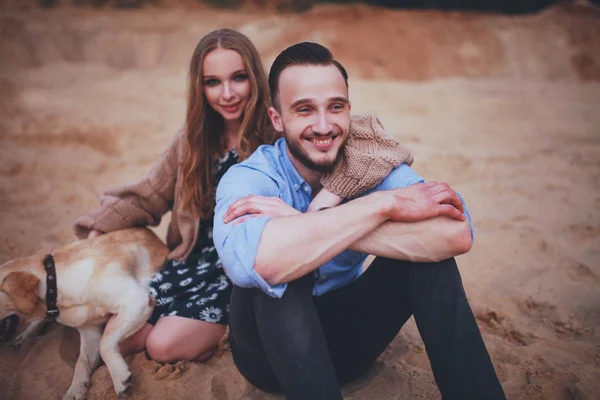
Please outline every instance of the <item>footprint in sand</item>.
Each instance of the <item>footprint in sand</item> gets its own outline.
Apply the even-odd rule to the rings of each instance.
[[[498,336],[516,345],[525,346],[532,344],[535,338],[533,335],[522,332],[512,326],[505,316],[493,310],[492,311],[484,312],[476,315],[476,319],[487,327],[486,331]]]
[[[524,314],[529,317],[543,319],[548,319],[555,318],[557,314],[556,311],[556,305],[551,304],[547,302],[535,300],[534,298],[530,297],[524,299],[517,299],[517,306],[520,311]]]
[[[494,311],[487,311],[489,312],[484,312],[477,315],[476,319],[484,323],[489,327],[493,329],[499,328],[502,323],[505,319],[504,316]]]
[[[0,168],[0,175],[6,176],[9,177],[14,177],[20,174],[24,171],[24,164],[20,162],[5,162]]]
[[[577,281],[583,280],[584,281],[590,280],[598,282],[600,280],[596,274],[592,270],[588,265],[582,263],[578,263],[569,267],[567,272],[570,278]]]
[[[528,298],[523,300],[518,300],[517,304],[520,311],[528,317],[538,321],[547,327],[555,331],[556,335],[560,338],[565,338],[568,336],[579,336],[592,331],[588,328],[585,328],[581,323],[571,316],[566,316],[559,314],[555,305],[546,302],[538,301],[532,298]],[[515,340],[519,341],[521,337],[517,336]]]
[[[580,336],[587,333],[591,333],[591,329],[583,327],[579,322],[573,319],[569,319],[567,320],[558,320],[554,322],[556,332],[558,337],[575,336]]]
[[[188,361],[181,361],[174,364],[158,364],[155,368],[155,380],[174,380],[179,379],[182,375],[189,367]]]
[[[576,224],[571,224],[563,227],[563,232],[573,235],[577,237],[581,240],[592,240],[600,237],[600,228],[597,227],[588,223],[574,223]]]

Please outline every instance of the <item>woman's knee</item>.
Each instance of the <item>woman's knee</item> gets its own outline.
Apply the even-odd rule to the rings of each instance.
[[[177,362],[182,360],[193,361],[205,361],[214,355],[219,341],[226,327],[222,327],[219,335],[214,332],[205,331],[191,330],[175,326],[157,324],[148,337],[146,341],[146,350],[152,359],[158,362],[165,363]],[[179,331],[174,333],[173,329]]]
[[[201,362],[206,361],[214,355],[218,347],[207,348],[205,351],[190,351],[177,346],[177,343],[166,338],[161,338],[159,339],[154,339],[151,343],[147,343],[146,350],[153,360],[160,363],[174,363],[180,361],[194,361]]]
[[[161,363],[166,363],[180,361],[176,358],[181,355],[177,351],[180,344],[175,341],[168,335],[154,329],[148,337],[146,341],[146,350],[152,359]]]

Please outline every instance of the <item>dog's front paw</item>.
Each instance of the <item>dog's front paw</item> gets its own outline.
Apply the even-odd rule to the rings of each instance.
[[[84,384],[76,385],[77,386],[72,385],[68,390],[66,394],[64,395],[62,400],[81,400],[85,399],[89,388],[89,383],[82,383]]]
[[[127,394],[129,390],[131,387],[132,379],[132,375],[130,371],[128,371],[128,373],[124,380],[114,381],[114,385],[115,391],[119,397],[121,397],[126,394]]]

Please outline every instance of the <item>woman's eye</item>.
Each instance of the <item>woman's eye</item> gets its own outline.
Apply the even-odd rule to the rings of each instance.
[[[237,81],[244,81],[248,79],[248,78],[247,74],[239,74],[235,76],[234,75],[234,80]]]
[[[219,81],[216,79],[207,79],[209,80],[205,80],[204,84],[207,86],[215,86],[219,84]]]

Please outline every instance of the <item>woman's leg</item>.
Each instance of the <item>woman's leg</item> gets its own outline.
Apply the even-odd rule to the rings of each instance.
[[[221,268],[217,268],[218,257],[216,253],[207,255],[203,253],[192,256],[184,262],[169,261],[150,283],[150,294],[155,297],[157,303],[153,312],[144,327],[121,344],[121,350],[125,354],[146,350],[152,359],[158,362],[174,362],[183,360],[194,361],[205,361],[213,355],[226,330],[228,319],[228,306],[231,293],[231,285]]]
[[[144,350],[146,346],[146,341],[148,336],[153,329],[153,325],[146,323],[143,327],[134,334],[124,340],[120,344],[120,349],[123,356],[140,352]],[[113,316],[109,321],[109,323],[115,317]]]
[[[208,359],[215,353],[219,342],[226,330],[226,325],[219,324],[188,318],[176,316],[165,316],[160,318],[154,327],[150,330],[145,342],[146,349],[152,359],[158,362],[165,363],[174,362],[182,360],[195,361],[204,361]],[[147,324],[142,330],[146,329]]]

